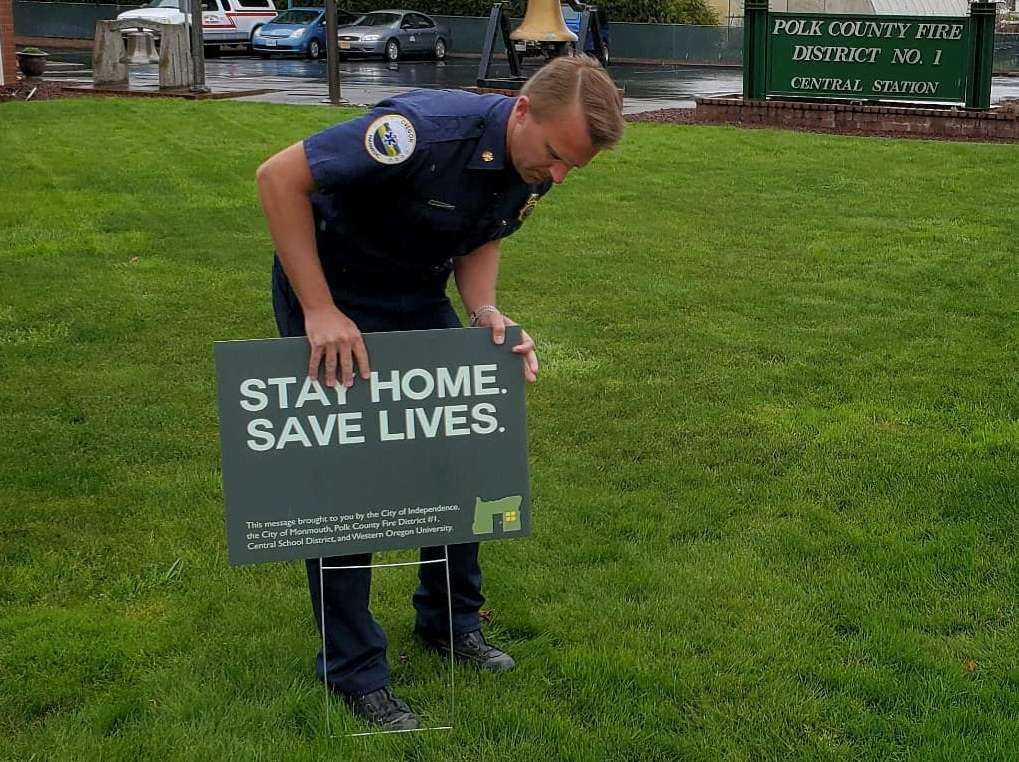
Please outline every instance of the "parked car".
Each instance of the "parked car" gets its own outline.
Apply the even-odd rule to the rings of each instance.
[[[529,40],[514,41],[514,48],[522,57],[539,56],[543,55],[547,58],[560,54],[556,44],[544,43]],[[582,11],[584,6],[579,6],[580,10],[568,1],[564,0],[561,4],[561,11],[566,25],[573,33],[579,37]],[[609,25],[607,13],[601,7],[597,7],[595,11],[597,15],[602,39],[603,53],[600,59],[604,66],[609,65]],[[593,31],[589,28],[587,39],[584,46],[584,52],[593,56],[596,52],[593,35]],[[577,43],[569,43],[575,52],[579,44],[579,39]]]
[[[283,12],[255,32],[252,39],[252,49],[261,56],[266,57],[273,53],[306,55],[309,59],[317,59],[325,55],[326,47],[326,22],[324,8],[304,8],[296,7]],[[348,25],[356,21],[360,16],[338,8],[338,27]]]
[[[251,44],[254,33],[262,26],[276,17],[278,13],[272,0],[202,0],[203,17],[202,30],[207,52],[216,52],[220,44]],[[121,13],[116,20],[142,19],[166,23],[185,23],[186,15],[179,10],[179,0],[151,0],[147,5]]]
[[[609,24],[607,14],[603,8],[597,7],[595,11],[601,35],[603,52],[600,59],[604,67],[610,63],[609,48]],[[566,26],[579,37],[581,20],[581,12],[568,3],[563,1],[561,8]],[[589,28],[584,47],[584,52],[594,56],[596,52],[593,35],[593,31]],[[576,46],[580,45],[579,38]]]
[[[379,10],[367,14],[351,25],[338,30],[340,55],[380,55],[390,62],[394,62],[405,56],[420,54],[429,55],[437,60],[443,60],[452,44],[450,28],[444,24],[438,24],[430,17],[418,12],[405,10]]]

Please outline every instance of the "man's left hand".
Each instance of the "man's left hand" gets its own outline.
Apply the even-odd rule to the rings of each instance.
[[[521,330],[521,342],[511,350],[521,356],[523,365],[523,374],[526,381],[530,383],[536,382],[539,368],[538,358],[535,349],[534,341],[525,331]],[[492,311],[482,314],[477,323],[478,327],[491,327],[493,343],[500,345],[504,343],[506,326],[513,326],[517,325],[514,321],[501,313]]]

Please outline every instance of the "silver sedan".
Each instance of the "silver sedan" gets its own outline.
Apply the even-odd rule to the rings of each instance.
[[[415,11],[403,10],[381,10],[368,13],[353,24],[338,29],[339,52],[341,57],[349,55],[380,55],[389,61],[394,62],[405,56],[426,55],[438,60],[444,59],[452,41],[449,27],[444,24],[438,24],[431,17]]]

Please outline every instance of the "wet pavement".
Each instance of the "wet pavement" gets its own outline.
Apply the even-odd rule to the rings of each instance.
[[[321,104],[329,98],[325,62],[291,58],[262,59],[247,55],[224,55],[206,61],[207,82],[214,91],[269,91],[237,99],[242,100],[313,105]],[[737,93],[742,90],[742,71],[734,68],[613,64],[609,71],[625,92],[624,109],[627,113],[694,106],[694,98]],[[479,60],[453,58],[443,62],[425,61],[406,61],[390,65],[381,61],[347,60],[340,63],[342,97],[354,105],[370,105],[390,95],[421,87],[452,88],[475,85]],[[91,83],[90,54],[86,52],[62,51],[53,55],[55,61],[78,64],[84,68],[57,67],[53,78],[71,82]],[[130,71],[131,87],[158,88],[158,70],[155,64],[131,66]],[[992,86],[992,102],[1019,97],[1019,77],[995,77]],[[508,76],[508,66],[493,66],[490,77]]]

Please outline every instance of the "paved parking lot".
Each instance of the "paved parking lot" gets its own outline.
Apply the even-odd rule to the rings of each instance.
[[[263,90],[268,92],[240,98],[246,100],[315,105],[323,103],[328,96],[325,62],[291,58],[264,59],[238,54],[209,59],[206,64],[208,84],[216,91]],[[667,108],[694,107],[694,97],[738,93],[742,88],[742,71],[730,68],[613,64],[609,71],[625,92],[624,111],[631,113]],[[420,87],[460,87],[475,84],[479,60],[454,58],[443,62],[425,61],[405,61],[392,65],[381,61],[347,60],[340,64],[342,97],[353,104],[369,105],[393,94]],[[81,52],[56,52],[55,60],[80,64],[86,68],[64,71],[61,79],[91,82],[90,54]],[[1019,77],[994,77],[992,89],[992,102],[1019,97]],[[130,75],[132,86],[154,88],[158,86],[157,65],[131,66]],[[508,66],[493,67],[492,76],[508,76]]]
[[[695,96],[740,92],[742,85],[742,75],[739,70],[689,67],[659,67],[620,65],[609,67],[613,77],[625,91],[624,105],[627,114],[663,108],[693,107]],[[355,102],[372,103],[379,98],[362,101],[362,95],[380,90],[390,93],[421,87],[459,87],[475,85],[479,61],[472,59],[452,59],[445,62],[420,61],[391,64],[380,62],[342,62],[341,67],[341,87],[345,98]],[[324,65],[313,62],[283,61],[258,62],[273,70],[273,86],[284,84],[287,78],[301,77],[302,86],[291,86],[278,93],[255,96],[249,99],[294,103],[306,99],[314,100],[327,97],[327,83]],[[492,72],[491,76],[509,76],[506,68]]]
[[[215,90],[267,90],[271,92],[242,98],[248,100],[317,105],[329,96],[325,62],[291,58],[262,59],[246,55],[225,55],[206,61],[207,82]],[[691,107],[696,96],[739,92],[742,86],[741,70],[696,67],[612,65],[610,72],[626,93],[625,106],[628,113],[664,108]],[[340,64],[342,96],[354,104],[370,105],[389,95],[420,87],[459,87],[476,84],[478,60],[453,58],[443,62],[425,61],[406,61],[391,65],[381,61],[348,60]],[[81,52],[54,53],[54,59],[83,65],[87,68],[62,73],[62,80],[90,82],[90,54]],[[131,66],[130,76],[132,87],[156,87],[158,83],[157,65]],[[508,76],[508,66],[494,67],[491,76]]]

